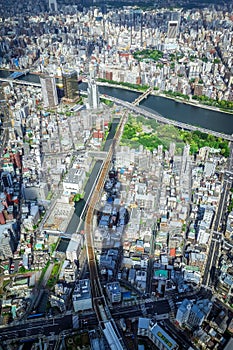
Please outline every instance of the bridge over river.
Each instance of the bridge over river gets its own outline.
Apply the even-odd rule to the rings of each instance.
[[[153,113],[141,108],[142,107],[138,107],[132,103],[118,99],[108,95],[101,95],[102,98],[108,99],[113,102],[117,104],[127,108],[133,111],[138,114],[142,115],[148,118],[154,119],[159,122],[166,124],[168,124],[173,125],[182,129],[193,131],[198,131],[209,134],[231,141],[233,141],[233,135],[229,135],[201,127],[184,123],[179,121],[174,120],[164,117],[158,113],[154,112]]]
[[[151,93],[151,88],[139,96],[136,100],[131,103],[105,94],[100,96],[109,100],[119,105],[121,105],[129,109],[134,111],[135,113],[140,114],[148,118],[154,119],[162,123],[173,125],[182,129],[193,131],[199,131],[205,133],[211,134],[217,137],[219,137],[233,142],[233,135],[226,134],[194,125],[192,125],[175,120],[167,118],[163,116],[156,112],[150,112],[140,107],[137,107],[136,104],[138,104]],[[18,84],[40,87],[42,85],[39,83],[31,82],[23,80],[19,80],[17,79],[13,80],[8,78],[0,78],[0,81],[5,81]],[[87,95],[87,91],[81,91],[80,89],[80,94]]]
[[[142,100],[148,97],[148,95],[152,93],[153,89],[151,86],[150,88],[146,90],[143,94],[139,95],[139,97],[135,99],[136,100],[131,103],[136,106],[137,105],[139,105]]]
[[[27,80],[22,80],[16,79],[26,74],[20,74],[19,76],[15,75],[12,76],[12,78],[0,78],[0,81],[5,82],[13,83],[16,84],[32,86],[37,87],[41,87],[41,84],[40,83],[25,81]]]

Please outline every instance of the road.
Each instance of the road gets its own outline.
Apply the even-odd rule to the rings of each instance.
[[[230,149],[230,155],[228,163],[228,168],[223,175],[223,183],[219,201],[215,215],[215,218],[212,227],[209,247],[208,248],[208,256],[206,262],[202,283],[204,285],[211,288],[215,286],[216,279],[217,277],[216,273],[216,269],[218,265],[218,260],[221,249],[221,243],[224,238],[222,230],[222,225],[227,207],[227,201],[229,192],[232,186],[233,172],[232,173],[233,163],[233,146],[231,142]]]
[[[57,335],[64,330],[68,330],[73,328],[72,315],[62,315],[61,317],[51,318],[52,319],[45,318],[30,320],[22,322],[18,325],[14,325],[2,328],[0,328],[0,343],[4,341],[9,341],[12,339],[27,339],[40,336],[41,335],[49,336],[53,331]]]
[[[44,318],[34,319],[21,321],[20,324],[12,324],[6,327],[0,328],[0,340],[4,341],[7,340],[14,339],[29,338],[35,336],[44,335],[48,335],[52,332],[55,332],[55,334],[59,334],[61,331],[73,329],[72,314],[65,314],[67,315],[62,315],[51,318],[46,317]],[[146,308],[148,314],[153,314],[155,313],[159,315],[170,312],[170,308],[169,304],[167,300],[159,300],[157,301],[144,302],[136,305],[128,306],[123,306],[119,305],[114,307],[111,313],[114,319],[119,319],[123,317],[134,317],[143,316],[141,304]],[[80,328],[90,328],[99,324],[96,314],[93,311],[87,314],[83,313],[78,315],[80,324]]]
[[[100,199],[107,175],[111,165],[114,164],[115,154],[115,147],[121,137],[127,117],[125,112],[120,121],[114,136],[110,139],[108,138],[105,144],[104,151],[108,151],[106,158],[104,161],[100,174],[96,182],[95,187],[88,203],[85,221],[85,229],[87,258],[90,274],[91,289],[93,306],[97,316],[100,327],[101,326],[106,339],[111,349],[124,349],[125,347],[114,320],[111,315],[103,292],[98,273],[98,269],[96,261],[94,244],[93,239],[93,217],[96,206]]]
[[[111,313],[114,318],[115,319],[119,319],[123,317],[129,317],[142,316],[143,314],[142,309],[146,309],[147,313],[152,315],[156,314],[157,315],[168,314],[171,310],[170,306],[167,300],[165,299],[166,300],[152,301],[147,301],[131,306],[114,306],[114,307],[111,311]]]
[[[142,108],[133,105],[132,103],[121,100],[118,99],[111,96],[103,95],[101,95],[102,98],[106,98],[115,103],[135,112],[137,114],[142,115],[148,118],[154,119],[159,122],[176,126],[176,127],[181,128],[187,130],[195,131],[199,131],[204,133],[211,134],[217,137],[220,137],[227,140],[232,141],[233,141],[233,136],[231,135],[225,134],[215,131],[196,126],[177,121],[164,117],[161,115],[157,113],[152,113]]]
[[[72,328],[72,316],[64,316],[64,317],[52,319],[48,319],[38,320],[34,320],[30,322],[25,320],[22,324],[18,325],[14,325],[0,329],[0,334],[3,340],[28,337],[29,338],[40,334],[49,335],[50,332],[55,332],[55,334],[59,334],[63,330]],[[90,195],[95,187],[96,191],[96,185],[95,181],[99,178],[99,173],[102,168],[102,161],[97,161],[93,169],[85,188],[85,196],[82,205],[83,205],[77,216],[77,208],[69,224],[67,232],[71,234],[76,232],[78,226],[80,222],[80,218],[84,208],[86,202],[88,204],[88,208],[93,209],[93,207],[89,199]],[[119,118],[115,118],[113,122],[111,130],[109,133],[106,144],[105,143],[104,151],[108,151],[110,149],[116,130],[117,126],[119,122]],[[97,324],[96,314],[93,318],[88,318],[88,325]],[[112,151],[109,154],[108,164],[106,166],[105,171],[109,170],[109,165],[111,161]],[[94,280],[98,273],[97,268],[92,275]],[[103,186],[105,179],[105,175],[100,179]],[[101,184],[97,189],[97,193],[101,193]],[[32,304],[34,305],[37,299],[35,294]],[[102,288],[97,294],[102,296]],[[93,244],[88,244],[89,248],[91,246],[93,250]],[[95,259],[93,254],[93,260]]]
[[[72,315],[66,315],[59,318],[47,319],[40,320],[28,321],[18,325],[14,325],[0,329],[0,336],[2,341],[11,339],[33,337],[41,334],[48,335],[52,332],[58,334],[63,330],[72,329]],[[209,286],[213,284],[214,280],[212,275],[213,267],[217,266],[218,253],[220,248],[221,240],[221,232],[218,232],[224,211],[224,207],[226,203],[227,194],[231,183],[232,169],[229,169],[224,176],[224,182],[220,200],[217,210],[213,227],[211,240],[207,262],[203,279],[203,284]],[[98,281],[98,271],[94,266],[95,258],[92,237],[90,234],[90,240],[87,239],[87,247],[89,256],[89,260],[92,283],[92,287],[93,297],[99,299],[104,305],[102,290]],[[124,307],[114,308],[111,312],[114,319],[130,316],[134,317],[143,315],[142,307],[135,305],[130,307]],[[91,230],[91,221],[94,208],[103,184],[105,180],[105,176],[111,162],[112,153],[110,152],[106,161],[103,176],[101,176],[101,182],[97,184],[96,195],[89,204],[89,207],[92,215],[90,215],[87,221],[87,224]],[[162,300],[157,302],[151,302],[143,304],[147,314],[159,314],[171,311],[167,300],[163,301]],[[88,317],[86,322],[82,321],[85,326],[92,325],[99,322],[95,316],[91,317]],[[69,231],[75,232],[72,227]],[[77,220],[76,216],[73,221]]]
[[[165,330],[166,331],[171,334],[173,339],[177,341],[177,343],[181,345],[182,343],[182,350],[186,350],[190,349],[197,350],[197,349],[193,343],[194,342],[189,341],[189,339],[186,332],[180,329],[179,330],[168,320],[164,320],[162,324],[162,326]]]

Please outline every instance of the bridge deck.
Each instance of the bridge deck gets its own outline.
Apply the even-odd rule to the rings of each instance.
[[[199,131],[204,133],[211,134],[217,137],[220,137],[227,140],[232,141],[233,141],[233,135],[226,134],[212,130],[197,126],[188,124],[178,121],[171,119],[169,119],[155,112],[153,113],[145,110],[139,107],[132,104],[132,103],[121,100],[118,99],[111,96],[108,96],[104,95],[104,97],[115,103],[133,111],[138,114],[141,115],[145,116],[145,117],[157,120],[159,122],[166,124],[170,124],[182,129],[193,131]]]
[[[148,97],[148,96],[153,90],[153,88],[151,87],[149,88],[142,94],[136,99],[134,99],[136,100],[131,103],[136,106],[137,105],[144,99]]]

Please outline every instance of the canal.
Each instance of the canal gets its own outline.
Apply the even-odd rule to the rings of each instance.
[[[103,161],[101,160],[97,160],[88,179],[88,180],[84,189],[85,194],[83,199],[75,203],[75,210],[73,215],[67,228],[66,233],[71,235],[72,233],[76,232],[76,231],[80,224],[80,230],[83,230],[83,222],[80,223],[81,218],[83,220],[85,217],[85,212],[83,216],[83,212],[84,208],[88,200],[89,194],[92,192],[95,181],[98,178],[101,167]],[[104,151],[108,151],[112,143],[119,121],[118,117],[117,119],[116,117],[113,121],[108,135],[104,146]]]

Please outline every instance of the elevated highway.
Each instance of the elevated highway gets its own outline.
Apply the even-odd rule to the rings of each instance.
[[[198,131],[209,134],[231,141],[233,141],[233,136],[208,129],[193,125],[192,125],[174,120],[164,117],[158,113],[155,112],[153,113],[136,106],[132,103],[118,99],[108,95],[101,95],[101,97],[108,99],[113,102],[135,112],[136,113],[144,116],[151,119],[155,119],[157,121],[162,123],[167,124],[173,125],[179,128],[192,131]]]
[[[90,151],[89,150],[88,155],[91,157],[96,159],[105,160],[107,156],[107,152],[103,151]]]
[[[221,253],[221,246],[225,241],[223,226],[224,227],[225,214],[227,211],[229,193],[232,187],[233,177],[233,145],[231,141],[230,148],[230,156],[228,160],[228,167],[223,176],[222,189],[220,195],[219,202],[217,206],[215,214],[213,223],[211,229],[210,244],[209,242],[208,254],[205,265],[205,269],[202,282],[203,286],[211,288],[215,287],[217,282],[218,274],[217,270],[218,266],[219,257]]]

